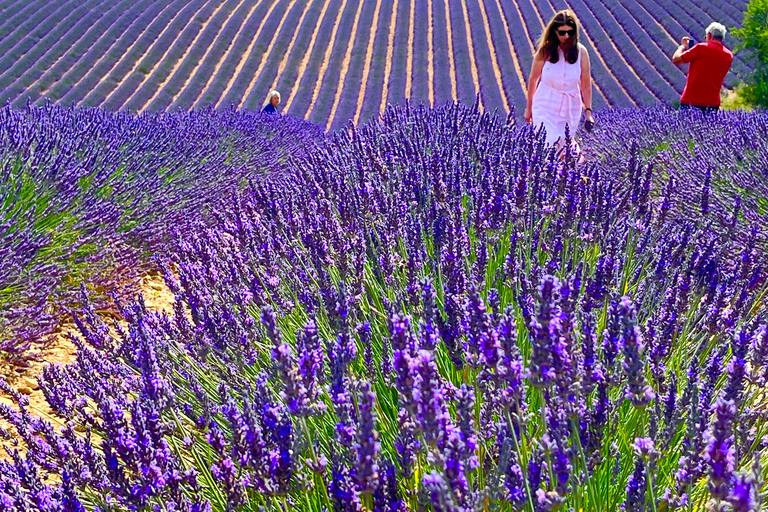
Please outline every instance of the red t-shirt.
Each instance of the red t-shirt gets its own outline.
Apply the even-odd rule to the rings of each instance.
[[[697,106],[706,106],[719,107],[721,103],[720,92],[724,78],[729,71],[733,58],[732,54],[721,42],[713,40],[712,41],[699,43],[682,53],[681,57],[683,61],[690,64],[686,86],[681,97],[681,103]]]

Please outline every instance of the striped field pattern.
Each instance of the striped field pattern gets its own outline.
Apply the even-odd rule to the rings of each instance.
[[[282,110],[336,130],[350,120],[364,121],[379,113],[387,103],[398,104],[410,98],[413,103],[440,104],[452,99],[472,103],[478,93],[483,109],[507,111],[516,106],[519,116],[525,101],[525,85],[535,41],[554,11],[571,7],[583,22],[582,40],[592,57],[595,107],[645,105],[678,100],[685,82],[685,73],[668,59],[683,34],[701,41],[706,25],[717,20],[730,28],[740,25],[747,0],[431,0],[64,0],[55,4],[44,0],[0,0],[0,102],[17,107],[46,101],[137,112],[213,107],[260,109],[268,91],[274,88],[282,92]],[[725,84],[730,86],[747,66],[738,54]]]

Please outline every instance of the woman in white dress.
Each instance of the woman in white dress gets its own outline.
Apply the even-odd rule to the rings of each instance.
[[[590,130],[594,123],[592,115],[592,93],[589,57],[585,47],[579,43],[579,22],[575,14],[570,10],[564,10],[556,13],[545,29],[539,41],[530,75],[525,120],[537,127],[543,125],[546,131],[546,142],[563,147],[566,124],[572,137],[581,117],[583,105],[586,115],[585,127]]]

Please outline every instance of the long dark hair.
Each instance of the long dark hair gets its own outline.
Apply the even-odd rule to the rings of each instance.
[[[557,33],[557,29],[562,26],[568,26],[575,30],[575,34],[568,39],[569,46],[564,50],[566,61],[571,64],[577,63],[579,49],[579,33],[580,23],[574,12],[570,10],[562,10],[557,12],[547,25],[542,34],[537,44],[537,56],[549,60],[552,64],[559,61],[558,48],[560,44]]]

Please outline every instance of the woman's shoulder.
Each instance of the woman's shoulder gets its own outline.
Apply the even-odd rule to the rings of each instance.
[[[587,48],[582,43],[578,43],[578,46],[580,53],[585,53],[587,52]]]

